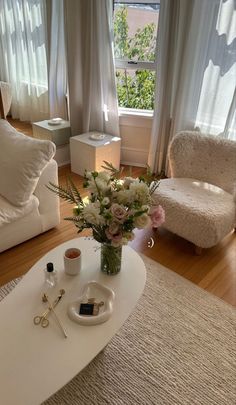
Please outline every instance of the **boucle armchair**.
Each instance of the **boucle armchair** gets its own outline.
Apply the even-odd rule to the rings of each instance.
[[[212,136],[201,134],[195,131],[184,131],[174,136],[169,148],[168,155],[171,172],[171,178],[161,180],[160,185],[155,192],[154,197],[154,205],[161,205],[165,210],[165,220],[164,227],[174,233],[193,243],[196,247],[196,253],[200,254],[203,248],[209,248],[215,245],[236,227],[235,215],[236,211],[235,193],[236,181],[236,142]]]

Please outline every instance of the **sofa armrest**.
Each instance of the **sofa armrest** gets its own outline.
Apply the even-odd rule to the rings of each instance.
[[[43,230],[45,231],[59,224],[60,222],[60,212],[59,197],[55,194],[49,190],[45,187],[51,182],[58,185],[58,167],[56,161],[52,159],[45,167],[40,177],[35,190],[34,195],[38,198],[39,202],[39,212],[42,217],[43,225]]]

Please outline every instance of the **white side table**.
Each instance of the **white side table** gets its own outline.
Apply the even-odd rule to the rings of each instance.
[[[107,162],[112,163],[115,168],[119,169],[120,165],[120,158],[121,138],[106,134],[104,139],[100,140],[94,140],[89,137],[96,132],[90,132],[84,134],[71,137],[70,142],[71,168],[72,172],[76,173],[83,176],[85,170],[92,171],[98,171],[102,170],[102,165],[104,165],[104,160],[109,161]],[[95,133],[99,134],[98,132]]]
[[[35,138],[42,139],[50,140],[56,144],[56,146],[64,145],[69,143],[69,139],[71,135],[70,121],[65,121],[63,120],[60,124],[54,125],[49,124],[49,120],[43,120],[45,121],[36,122],[32,124],[33,130],[33,135]]]

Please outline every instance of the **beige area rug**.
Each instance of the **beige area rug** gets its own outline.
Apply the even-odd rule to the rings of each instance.
[[[147,269],[147,282],[144,293],[135,310],[119,332],[105,349],[78,375],[67,385],[46,401],[44,405],[166,405],[234,405],[236,396],[235,337],[236,314],[233,308],[174,273],[151,260],[143,256]],[[11,283],[0,290],[0,297],[5,295],[15,285]]]

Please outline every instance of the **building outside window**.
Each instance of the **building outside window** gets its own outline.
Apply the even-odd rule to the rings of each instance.
[[[142,110],[154,110],[154,105],[155,81],[156,44],[158,21],[160,4],[160,0],[133,1],[129,0],[114,0],[114,46],[116,73],[117,90],[119,107],[130,109]]]

